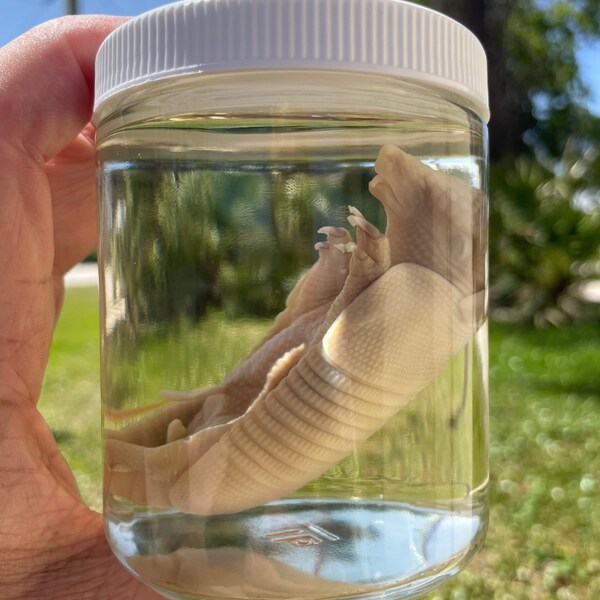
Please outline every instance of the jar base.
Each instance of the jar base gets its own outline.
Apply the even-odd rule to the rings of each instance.
[[[131,572],[164,596],[176,600],[288,600],[292,599],[317,600],[387,598],[416,598],[439,586],[462,567],[477,550],[483,539],[486,519],[484,504],[474,505],[472,498],[462,506],[452,503],[452,511],[386,501],[289,500],[277,502],[239,514],[204,517],[171,511],[136,510],[132,504],[112,497],[106,523],[108,537],[115,553]]]

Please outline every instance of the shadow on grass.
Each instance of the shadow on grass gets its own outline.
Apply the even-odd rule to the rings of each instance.
[[[72,440],[76,437],[74,433],[68,430],[56,429],[51,429],[53,437],[58,444],[68,442]]]

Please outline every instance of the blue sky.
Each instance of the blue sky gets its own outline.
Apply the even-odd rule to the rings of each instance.
[[[0,0],[0,46],[6,43],[37,24],[63,14],[66,4],[66,0]],[[161,5],[165,4],[165,0],[78,0],[79,12],[89,14],[100,13],[105,14],[136,15]],[[583,79],[592,91],[592,95],[587,104],[596,113],[600,115],[600,42],[593,44],[582,44],[579,54],[580,63]]]

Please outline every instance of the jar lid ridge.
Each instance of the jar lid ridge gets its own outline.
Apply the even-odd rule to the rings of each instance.
[[[186,0],[153,10],[132,19],[110,34],[100,48],[96,62],[94,120],[98,122],[105,102],[116,94],[142,84],[183,74],[254,69],[327,69],[375,72],[409,79],[442,88],[459,97],[485,121],[489,118],[486,57],[482,45],[471,32],[454,20],[430,9],[401,0]]]

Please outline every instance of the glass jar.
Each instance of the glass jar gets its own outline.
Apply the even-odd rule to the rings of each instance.
[[[116,555],[132,573],[168,598],[253,599],[416,598],[437,586],[467,563],[482,543],[487,519],[487,158],[485,54],[473,36],[454,21],[422,7],[392,0],[205,0],[175,4],[131,20],[108,37],[98,55],[95,116],[99,165],[103,425],[105,461],[104,507],[107,537]]]

